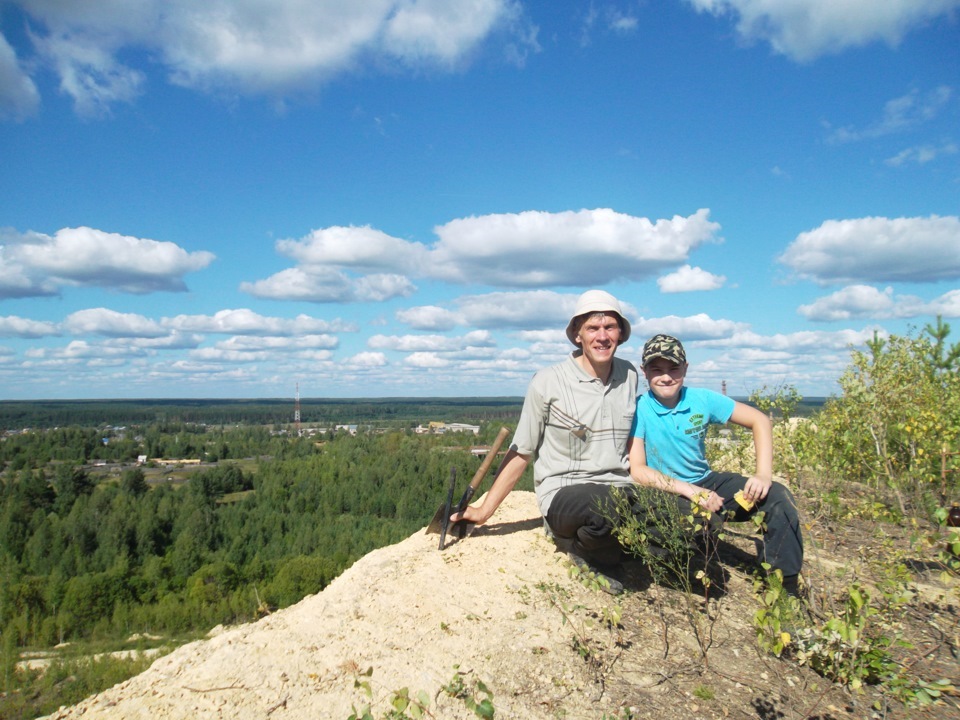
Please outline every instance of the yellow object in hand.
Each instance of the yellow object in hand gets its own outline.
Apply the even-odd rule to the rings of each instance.
[[[748,511],[752,509],[755,503],[751,500],[747,499],[742,490],[739,490],[734,496],[734,498],[739,505],[744,509]]]

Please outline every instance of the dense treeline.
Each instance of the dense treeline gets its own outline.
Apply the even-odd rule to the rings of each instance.
[[[45,428],[74,425],[101,426],[108,425],[184,423],[223,425],[239,423],[265,425],[270,424],[291,425],[294,418],[294,400],[288,399],[229,400],[218,399],[202,400],[175,399],[171,400],[35,401],[0,401],[0,429]],[[509,419],[519,414],[522,398],[508,397],[468,398],[300,399],[301,422],[319,424],[372,423],[389,426],[398,422],[409,427],[426,420],[472,422],[472,423]]]
[[[193,474],[187,483],[148,483],[141,467],[126,467],[118,479],[98,482],[86,468],[67,460],[86,454],[88,435],[72,430],[55,438],[77,442],[62,463],[14,469],[9,461],[0,486],[0,622],[6,655],[26,646],[49,646],[69,639],[123,636],[135,632],[174,633],[251,619],[266,608],[285,606],[321,589],[357,559],[375,548],[394,543],[427,524],[444,498],[451,466],[456,468],[463,488],[481,461],[468,452],[475,436],[419,436],[405,432],[359,435],[340,434],[320,443],[304,438],[286,438],[270,457],[249,463],[250,472],[229,461]],[[239,440],[262,457],[264,446],[251,441],[253,428],[236,429]],[[269,435],[259,438],[266,444],[281,442]],[[495,434],[498,426],[490,426],[483,435]]]
[[[0,444],[0,463],[6,463],[8,469],[19,470],[26,467],[41,467],[48,462],[64,462],[82,465],[100,461],[114,463],[135,462],[141,454],[150,459],[171,458],[211,462],[279,453],[290,447],[289,439],[261,426],[209,426],[177,422],[165,422],[145,426],[101,427],[71,426],[29,430],[9,435]]]

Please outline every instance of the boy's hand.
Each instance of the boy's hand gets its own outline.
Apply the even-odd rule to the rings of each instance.
[[[767,495],[772,484],[772,478],[766,478],[756,475],[749,478],[745,484],[743,492],[747,499],[755,503],[763,500]]]
[[[704,490],[697,491],[691,496],[690,500],[709,512],[716,513],[722,510],[724,499],[715,492]]]

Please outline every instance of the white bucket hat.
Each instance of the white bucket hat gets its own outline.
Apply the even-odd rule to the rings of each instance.
[[[631,332],[630,322],[624,317],[619,301],[613,295],[601,290],[588,290],[579,297],[572,317],[566,329],[567,338],[575,345],[579,344],[575,340],[577,333],[575,326],[575,321],[578,317],[595,313],[614,313],[619,317],[621,326],[621,335],[618,345],[625,343],[629,339]]]

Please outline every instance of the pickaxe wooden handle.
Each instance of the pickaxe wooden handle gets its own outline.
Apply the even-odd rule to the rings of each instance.
[[[509,432],[505,426],[501,428],[494,442],[461,498],[456,511],[458,513],[462,513],[469,504],[478,488],[489,470]],[[455,524],[459,525],[458,532],[460,538],[464,537],[466,530],[466,523],[459,519]]]
[[[455,508],[451,505],[454,479],[452,475],[447,501],[444,505],[441,505],[426,529],[427,534],[441,533],[441,538],[440,548],[442,551],[446,533],[449,527],[449,517],[454,513],[462,513],[466,508],[489,470],[509,432],[508,428],[502,426],[495,440]],[[461,538],[465,532],[465,524],[460,525]]]

